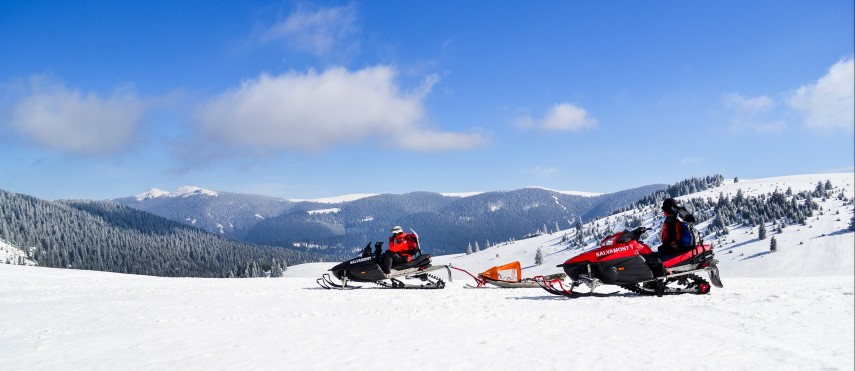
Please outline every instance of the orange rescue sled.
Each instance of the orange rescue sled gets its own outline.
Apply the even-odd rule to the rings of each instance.
[[[503,288],[537,288],[541,287],[531,278],[522,278],[521,265],[519,261],[515,261],[510,263],[498,266],[492,267],[481,273],[476,277],[472,276],[478,282],[478,286],[466,285],[470,288],[484,288],[486,283]],[[563,279],[565,276],[564,272],[550,276],[551,279]],[[462,271],[467,272],[461,269],[455,268]]]

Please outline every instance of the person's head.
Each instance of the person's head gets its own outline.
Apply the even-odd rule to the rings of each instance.
[[[392,235],[395,236],[399,234],[403,233],[403,229],[399,226],[394,226],[391,230]]]
[[[669,198],[664,200],[661,208],[663,212],[667,213],[668,214],[675,214],[678,205],[677,201],[673,198]]]

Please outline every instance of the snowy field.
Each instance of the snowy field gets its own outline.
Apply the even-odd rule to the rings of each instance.
[[[313,281],[334,263],[315,263],[289,267],[283,279],[211,279],[163,278],[0,264],[0,370],[206,370],[264,368],[295,370],[361,369],[456,370],[528,368],[534,370],[580,369],[757,370],[855,370],[855,234],[846,230],[853,213],[852,203],[831,199],[817,201],[824,212],[807,219],[807,225],[792,225],[759,241],[755,228],[733,226],[727,238],[714,242],[724,285],[707,295],[643,297],[606,285],[599,292],[618,292],[613,297],[569,299],[553,296],[540,289],[463,289],[472,279],[457,270],[445,290],[391,290],[368,288],[350,291],[332,291],[319,288]],[[473,254],[434,257],[434,264],[451,264],[476,274],[488,268],[516,260],[522,262],[524,277],[561,272],[554,266],[579,253],[559,243],[565,231],[494,246]],[[725,185],[701,195],[716,198],[720,192],[734,195],[739,188],[748,195],[772,192],[776,188],[813,189],[817,181],[829,180],[850,199],[855,195],[853,174],[824,174],[742,181]],[[533,265],[536,249],[543,251],[544,265]],[[769,254],[769,237],[778,239],[778,252]],[[618,228],[618,218],[593,221]]]
[[[574,369],[802,369],[853,369],[853,276],[794,278],[725,278],[726,287],[702,296],[643,297],[629,294],[606,298],[564,299],[537,289],[464,289],[459,281],[442,290],[406,291],[367,289],[340,292],[318,289],[312,279],[176,279],[5,265],[0,265],[0,359],[3,370],[193,370],[271,368],[294,370],[367,369],[456,370],[529,368],[535,370]]]

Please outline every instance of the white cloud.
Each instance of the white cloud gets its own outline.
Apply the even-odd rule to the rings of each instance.
[[[740,112],[755,115],[768,112],[775,106],[773,99],[767,96],[747,97],[737,93],[729,93],[731,94],[726,94],[722,97],[722,101],[725,106]]]
[[[855,78],[855,65],[851,56],[834,64],[825,75],[814,83],[800,87],[789,100],[789,104],[804,116],[804,125],[813,129],[828,130],[840,129],[852,131],[855,126]]]
[[[201,130],[217,142],[246,149],[300,150],[309,151],[323,150],[339,144],[356,143],[371,137],[385,138],[384,144],[412,150],[433,150],[466,149],[483,144],[486,137],[477,133],[467,134],[430,131],[419,127],[425,112],[422,101],[436,80],[436,76],[430,76],[412,93],[401,92],[395,81],[396,71],[389,66],[377,66],[352,72],[340,67],[329,69],[321,73],[312,70],[305,73],[290,72],[277,76],[262,74],[257,78],[244,81],[238,88],[225,92],[201,107],[197,113]]]
[[[545,178],[550,177],[560,172],[559,168],[554,167],[542,166],[538,165],[529,170],[535,176],[541,178]]]
[[[560,103],[552,107],[541,121],[537,121],[530,117],[523,117],[518,121],[518,125],[523,128],[534,127],[544,130],[553,131],[578,131],[583,129],[596,127],[598,121],[594,118],[589,116],[586,110],[573,104],[567,103]]]
[[[469,133],[440,132],[425,130],[427,131],[415,131],[407,133],[399,137],[395,142],[394,146],[399,148],[416,151],[433,152],[455,150],[465,150],[485,146],[488,141],[488,135],[477,131]]]
[[[84,94],[77,90],[68,89],[62,84],[43,77],[35,76],[30,78],[27,91],[14,106],[10,122],[12,128],[27,138],[47,147],[78,154],[95,155],[114,152],[122,149],[130,143],[145,114],[146,106],[130,88],[119,89],[108,97],[101,97],[94,93]]]
[[[282,40],[295,49],[317,55],[324,56],[340,48],[347,49],[355,47],[355,41],[349,45],[342,45],[352,38],[359,31],[356,25],[357,15],[356,9],[354,5],[347,6],[316,9],[306,9],[301,5],[297,10],[282,21],[269,28],[261,37],[262,42]]]
[[[754,127],[755,131],[761,134],[779,134],[784,132],[788,128],[787,124],[782,121],[774,121],[774,122],[758,125]]]
[[[736,132],[741,132],[747,130],[753,131],[759,134],[779,134],[785,131],[788,126],[782,121],[778,120],[774,120],[776,103],[772,97],[763,95],[755,97],[747,97],[738,93],[730,93],[722,96],[721,101],[722,105],[731,110],[730,130]]]
[[[700,163],[705,161],[705,158],[693,157],[686,157],[682,159],[678,162],[682,165],[690,165]]]

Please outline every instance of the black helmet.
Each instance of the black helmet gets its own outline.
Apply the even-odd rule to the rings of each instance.
[[[668,198],[664,200],[661,208],[664,212],[672,214],[676,214],[675,210],[677,209],[677,201],[673,198]]]

